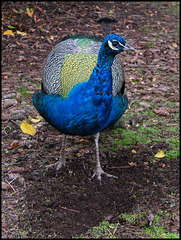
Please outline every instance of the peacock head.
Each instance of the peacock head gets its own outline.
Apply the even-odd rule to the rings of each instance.
[[[127,50],[131,50],[135,51],[135,49],[128,44],[124,38],[120,36],[115,34],[113,34],[106,36],[106,37],[104,41],[105,45],[104,45],[107,49],[108,50],[112,53],[117,54],[123,51]]]

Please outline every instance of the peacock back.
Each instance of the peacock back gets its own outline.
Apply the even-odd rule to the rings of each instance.
[[[99,37],[95,37],[80,35],[73,35],[75,36],[66,37],[60,40],[60,41],[52,50],[48,56],[44,67],[42,79],[43,87],[45,91],[49,94],[58,94],[65,98],[67,97],[71,89],[78,84],[84,82],[88,81],[97,61],[97,57],[102,43],[105,40]],[[112,76],[113,80],[112,93],[114,97],[121,89],[123,85],[124,81],[124,74],[122,65],[118,55],[117,55],[114,60],[112,67]]]

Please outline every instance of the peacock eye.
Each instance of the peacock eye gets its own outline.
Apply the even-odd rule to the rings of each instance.
[[[119,45],[119,42],[117,41],[113,41],[112,44],[115,48],[116,47]]]

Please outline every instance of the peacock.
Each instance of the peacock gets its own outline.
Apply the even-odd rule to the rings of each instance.
[[[65,165],[64,150],[66,138],[67,135],[77,135],[82,136],[93,135],[96,147],[96,167],[94,171],[93,177],[97,176],[98,180],[101,181],[101,175],[105,175],[108,177],[118,178],[117,177],[107,173],[102,168],[100,162],[98,141],[100,132],[114,124],[119,120],[126,110],[128,103],[127,97],[124,93],[125,85],[123,68],[118,54],[125,50],[135,50],[126,41],[123,37],[115,34],[109,34],[104,38],[81,35],[75,35],[61,39],[59,43],[55,46],[48,56],[44,68],[42,78],[42,85],[41,90],[36,90],[32,97],[34,106],[42,117],[57,130],[65,134],[62,143],[60,158],[56,163],[47,167],[54,167],[58,170]],[[110,20],[104,19],[99,21],[104,23]]]

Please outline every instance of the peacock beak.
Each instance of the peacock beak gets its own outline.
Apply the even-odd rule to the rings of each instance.
[[[126,43],[124,47],[124,50],[130,50],[134,51],[136,50],[132,47],[127,43]]]

